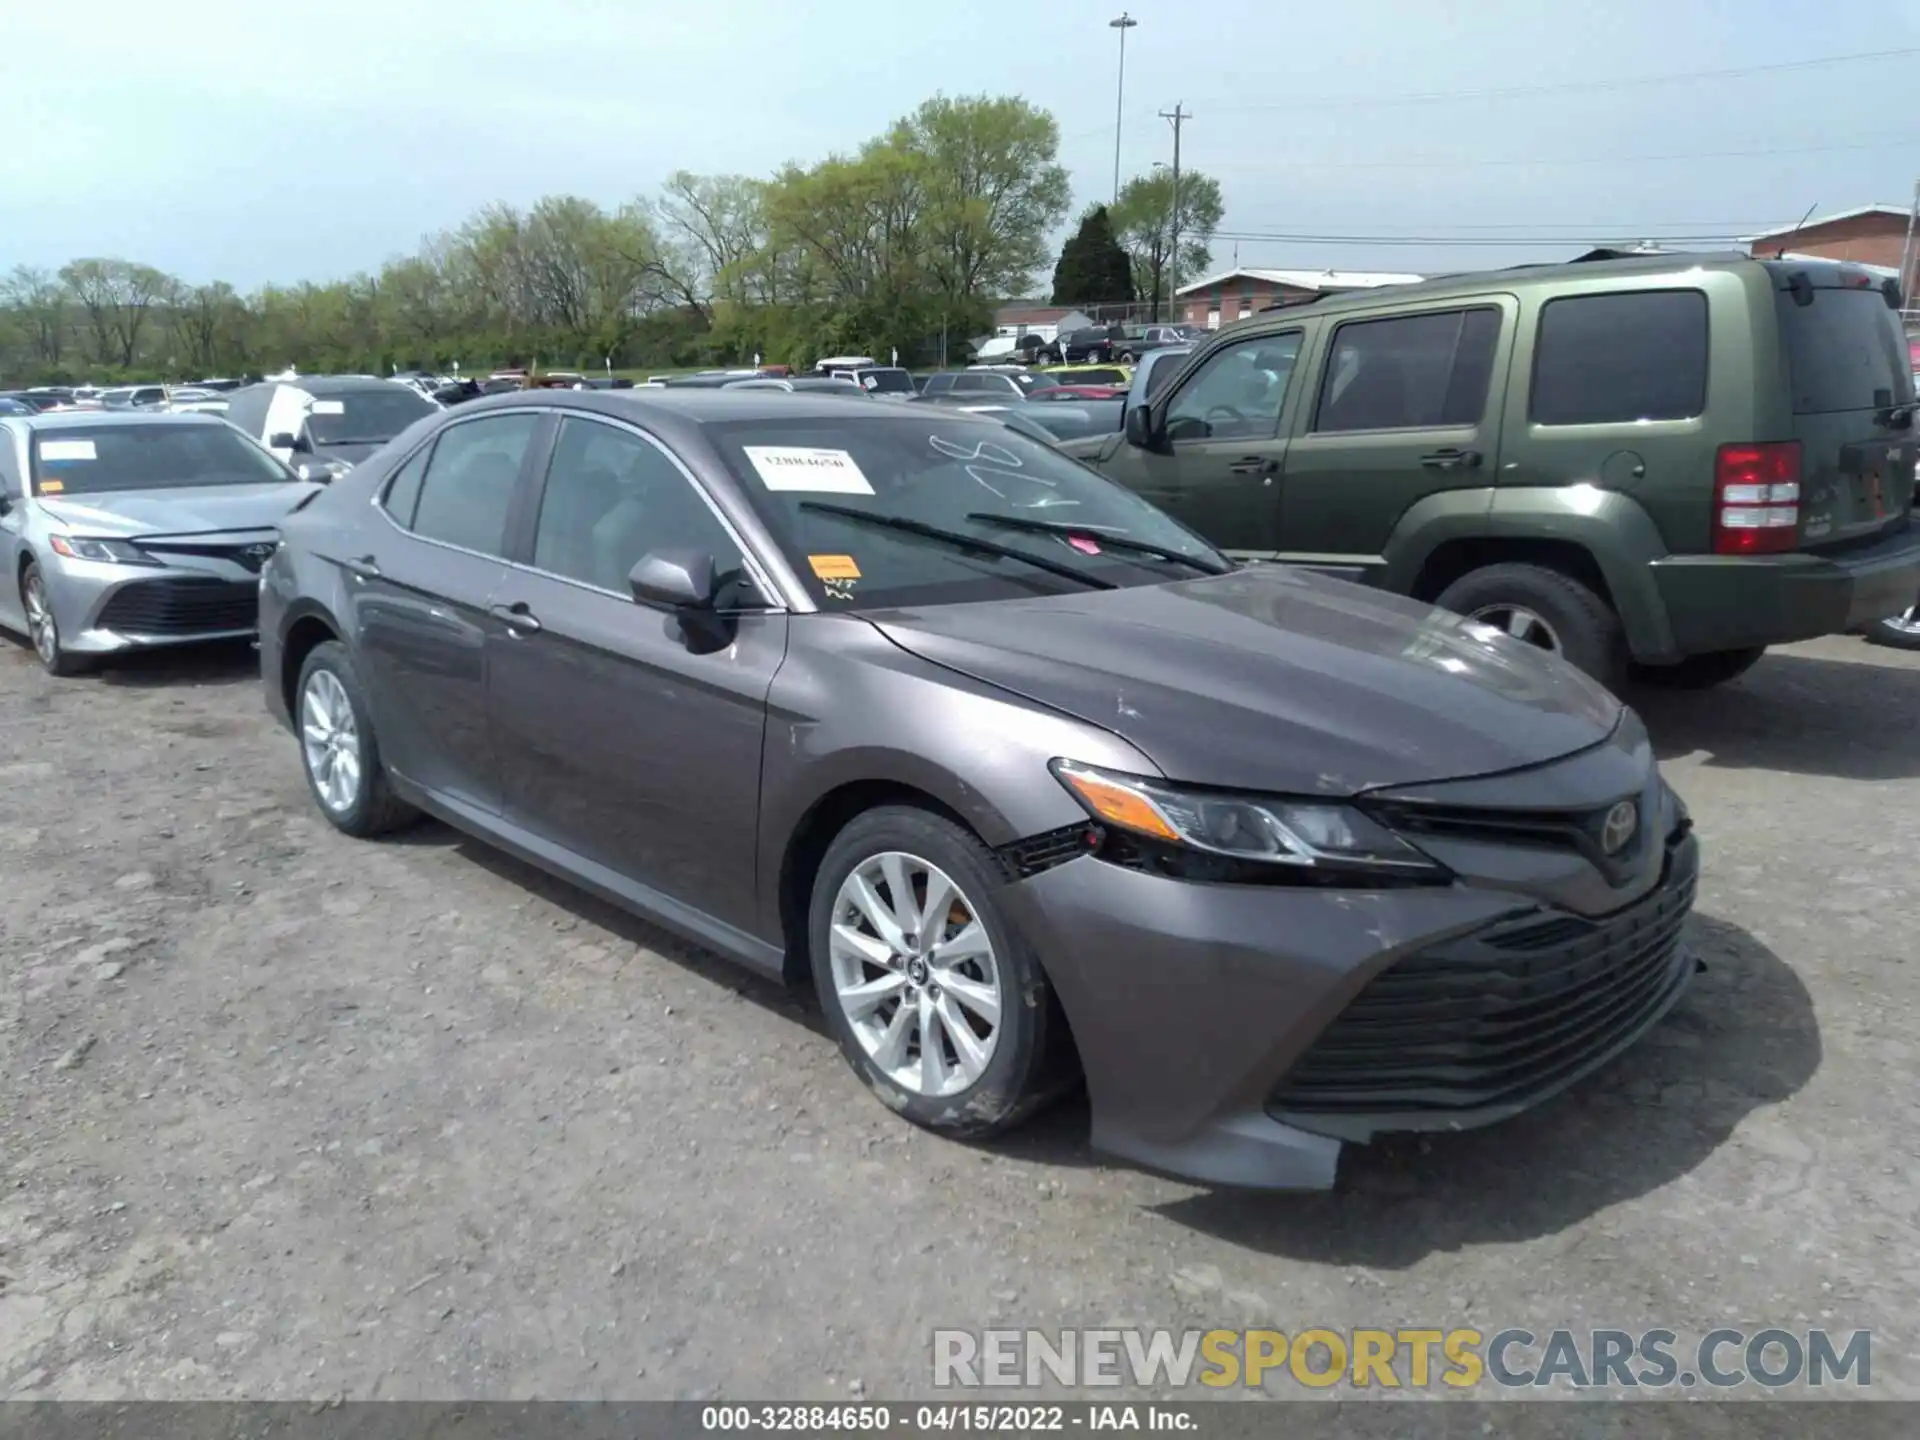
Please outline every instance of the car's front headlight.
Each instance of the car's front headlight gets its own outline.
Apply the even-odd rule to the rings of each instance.
[[[353,468],[349,463],[333,459],[301,461],[294,467],[296,475],[302,480],[325,484],[346,474]]]
[[[144,565],[156,564],[153,559],[128,542],[111,539],[98,539],[59,535],[49,537],[49,546],[58,554],[72,559],[96,562]]]
[[[1249,872],[1246,878],[1295,879],[1339,884],[1341,880],[1440,881],[1449,878],[1445,868],[1394,832],[1347,804],[1198,790],[1058,759],[1051,763],[1052,772],[1096,820],[1156,845],[1244,863],[1266,873]]]

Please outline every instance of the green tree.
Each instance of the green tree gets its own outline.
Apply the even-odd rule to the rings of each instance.
[[[1116,239],[1107,206],[1096,204],[1083,214],[1077,232],[1064,242],[1054,273],[1052,301],[1055,305],[1072,305],[1130,303],[1135,295],[1130,256]]]
[[[1157,317],[1163,297],[1171,295],[1181,282],[1203,274],[1211,258],[1211,241],[1225,210],[1218,181],[1200,172],[1181,172],[1176,216],[1172,173],[1159,169],[1130,180],[1123,188],[1111,215],[1117,237],[1132,259],[1136,292],[1149,296]],[[1173,249],[1175,233],[1179,234],[1177,256]]]
[[[84,310],[95,361],[128,369],[134,365],[143,329],[155,304],[172,294],[179,286],[171,277],[153,267],[116,258],[91,258],[72,261],[59,272],[59,279]]]

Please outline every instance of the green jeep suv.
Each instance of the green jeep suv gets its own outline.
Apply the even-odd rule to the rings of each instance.
[[[1673,686],[1709,686],[1744,672],[1769,645],[1846,631],[1907,608],[1920,585],[1920,530],[1911,523],[1916,458],[1915,391],[1893,285],[1840,262],[1760,260],[1736,254],[1625,256],[1599,251],[1599,258],[1449,277],[1272,309],[1218,332],[1153,400],[1126,414],[1124,433],[1068,442],[1064,448],[1151,500],[1236,557],[1300,564],[1430,601],[1557,652],[1609,684],[1636,676]]]

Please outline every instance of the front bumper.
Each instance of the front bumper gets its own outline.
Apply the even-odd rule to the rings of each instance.
[[[1015,883],[1006,892],[1020,926],[1045,960],[1075,1036],[1089,1089],[1094,1147],[1144,1166],[1204,1182],[1276,1189],[1325,1189],[1334,1184],[1341,1145],[1387,1131],[1466,1128],[1491,1123],[1544,1101],[1624,1051],[1675,1003],[1693,968],[1678,933],[1692,902],[1698,867],[1697,841],[1684,828],[1669,840],[1659,884],[1611,916],[1584,918],[1506,891],[1465,886],[1356,892],[1188,883],[1081,857]]]
[[[1835,555],[1801,552],[1772,556],[1671,556],[1653,562],[1650,568],[1670,620],[1676,656],[1778,644],[1846,632],[1909,607],[1920,588],[1920,524],[1863,547]]]
[[[209,560],[207,568],[165,565],[132,565],[62,559],[43,565],[49,598],[64,648],[73,653],[103,655],[136,649],[253,637],[258,627],[258,577],[237,564]]]

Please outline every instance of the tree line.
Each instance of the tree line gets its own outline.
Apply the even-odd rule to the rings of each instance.
[[[673,173],[659,192],[610,209],[582,196],[552,195],[523,208],[496,203],[373,272],[325,283],[269,284],[248,295],[221,281],[190,285],[150,265],[115,257],[78,258],[56,271],[18,265],[0,281],[0,376],[25,384],[267,373],[291,364],[311,372],[531,365],[565,369],[655,367],[761,360],[804,365],[826,353],[900,354],[902,362],[931,362],[990,329],[996,303],[1027,295],[1071,206],[1054,117],[1018,97],[933,97],[856,151],[762,177]],[[1092,206],[1054,271],[1059,302],[1121,304],[1159,295],[1173,264],[1171,178],[1158,171],[1130,182],[1113,207]],[[1201,174],[1181,175],[1178,273],[1190,278],[1204,268],[1222,209],[1218,185]],[[1093,265],[1070,259],[1092,247],[1103,257]]]

